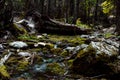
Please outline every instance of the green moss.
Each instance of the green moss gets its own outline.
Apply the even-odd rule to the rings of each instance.
[[[61,55],[59,54],[63,51],[62,50],[61,48],[55,48],[57,49],[53,48],[51,50],[52,55],[53,54],[54,54]]]
[[[27,34],[27,32],[25,28],[21,27],[19,27],[15,22],[12,27],[13,27],[13,29],[17,32],[15,33],[22,34]]]
[[[67,61],[69,67],[71,67],[73,63],[74,59],[71,59]]]
[[[65,50],[60,54],[60,55],[64,57],[68,56],[69,54],[69,52]]]
[[[91,29],[92,28],[88,25],[84,24],[80,21],[80,19],[79,17],[76,21],[76,25],[81,28],[87,29]]]
[[[41,48],[31,48],[33,49],[29,49],[25,52],[37,52],[41,51]]]
[[[85,57],[89,55],[92,57],[92,55],[95,56],[96,52],[96,51],[90,44],[88,47],[82,50],[81,49],[77,56],[79,58]]]
[[[50,43],[47,43],[45,47],[49,48],[50,49],[54,48],[54,44]]]
[[[82,38],[78,37],[80,38],[75,38],[70,41],[71,43],[78,44],[83,44],[84,43],[86,39],[84,38]]]
[[[109,38],[114,36],[116,36],[111,33],[105,33],[104,36],[105,38]]]
[[[78,35],[72,36],[68,36],[58,35],[60,36],[56,35],[50,35],[50,40],[54,42],[58,42],[59,41],[68,43],[77,44],[78,45],[79,44],[83,44],[84,43],[86,39],[84,38],[82,38]]]
[[[11,57],[7,60],[6,64],[13,65],[11,64],[15,64],[19,61],[15,58],[17,57]]]
[[[48,69],[46,69],[54,74],[57,74],[62,75],[66,72],[65,71],[63,67],[61,67],[59,63],[50,63],[47,65]]]
[[[51,53],[49,52],[51,51],[47,48],[45,47],[40,51],[44,53],[43,54]]]
[[[29,63],[28,61],[20,60],[22,61],[18,61],[18,65],[17,70],[20,71],[24,71],[28,69]]]
[[[25,34],[23,35],[18,36],[18,39],[25,41],[29,41],[38,42],[40,40],[34,35]]]
[[[0,65],[0,73],[2,77],[6,77],[9,78],[10,77],[9,73],[8,73],[5,65]]]

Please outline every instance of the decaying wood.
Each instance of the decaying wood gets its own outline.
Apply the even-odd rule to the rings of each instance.
[[[27,16],[32,16],[35,22],[36,22],[36,27],[37,25],[36,30],[37,28],[38,32],[42,33],[41,32],[49,33],[62,34],[66,34],[71,35],[74,34],[72,35],[77,34],[88,34],[90,31],[90,29],[82,29],[76,26],[77,25],[69,24],[65,24],[54,20],[49,18],[48,16],[41,15],[41,14],[37,12],[33,12],[32,14],[28,13],[27,12]]]

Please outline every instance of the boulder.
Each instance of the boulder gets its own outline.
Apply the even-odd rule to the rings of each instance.
[[[108,64],[114,61],[114,59],[116,59],[118,55],[118,48],[115,47],[115,46],[108,44],[104,42],[91,42],[87,47],[79,51],[74,61],[73,60],[72,69],[73,71],[81,74],[89,75],[93,75],[97,74],[97,75],[101,74],[105,74],[109,73],[108,74],[114,70],[112,69],[111,68]]]

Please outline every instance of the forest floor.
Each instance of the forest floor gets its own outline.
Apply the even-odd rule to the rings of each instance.
[[[111,28],[104,28],[98,31],[99,30],[93,30],[91,34],[75,35],[66,35],[50,34],[44,33],[30,34],[23,34],[15,37],[10,34],[8,30],[0,39],[0,59],[1,57],[0,64],[0,76],[1,80],[116,80],[120,79],[119,75],[120,73],[120,57],[118,53],[119,44],[118,43],[118,39],[115,34],[114,32],[115,28],[113,27],[109,27]]]

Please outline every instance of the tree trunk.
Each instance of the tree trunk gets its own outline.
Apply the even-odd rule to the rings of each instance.
[[[73,23],[76,23],[77,17],[78,19],[79,7],[79,0],[75,0],[74,3],[75,1],[74,6],[74,16]]]
[[[65,0],[65,15],[66,21],[64,22],[68,23],[69,21],[69,0]]]
[[[116,31],[120,37],[120,1],[120,0],[115,0],[116,6]],[[120,38],[119,39],[119,55],[120,53]]]
[[[116,24],[117,28],[116,26],[116,30],[118,33],[119,36],[120,34],[120,0],[116,0]]]
[[[96,0],[95,10],[94,17],[94,23],[96,26],[98,19],[98,0]]]

